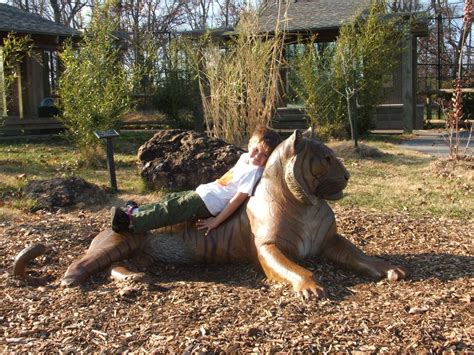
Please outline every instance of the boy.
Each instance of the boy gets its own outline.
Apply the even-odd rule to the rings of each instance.
[[[140,207],[132,201],[128,202],[124,209],[112,207],[112,229],[117,232],[132,230],[136,232],[142,232],[190,220],[197,219],[196,225],[198,229],[206,229],[205,235],[224,221],[252,194],[255,186],[262,174],[264,167],[271,152],[281,141],[280,136],[273,130],[263,126],[258,126],[251,137],[248,146],[248,153],[242,154],[235,166],[215,182],[199,185],[195,191],[186,191],[175,193],[170,193],[157,203],[149,204]]]

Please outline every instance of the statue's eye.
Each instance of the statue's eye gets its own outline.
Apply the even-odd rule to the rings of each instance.
[[[331,161],[331,156],[326,156],[325,158],[326,162],[330,163]]]
[[[311,166],[310,164],[311,170],[311,174],[316,177],[320,177],[321,175],[325,174],[328,169],[329,165],[330,164],[326,163],[325,158],[321,158],[313,157],[311,160]]]

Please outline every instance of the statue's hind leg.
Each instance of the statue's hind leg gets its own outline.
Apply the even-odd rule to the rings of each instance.
[[[328,239],[323,246],[323,255],[332,261],[341,265],[350,270],[370,275],[375,278],[386,278],[392,281],[403,279],[407,276],[407,272],[403,267],[393,265],[388,262],[378,258],[369,256],[365,254],[353,244],[342,236],[336,234]]]
[[[106,229],[97,235],[94,239],[83,257],[77,259],[70,265],[61,281],[61,286],[76,286],[82,284],[88,277],[94,273],[111,265],[115,262],[128,258],[134,252],[140,248],[143,240],[143,235],[127,233],[120,234],[116,233],[110,229]]]

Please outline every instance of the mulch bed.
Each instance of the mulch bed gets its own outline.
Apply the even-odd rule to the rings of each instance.
[[[0,280],[1,284],[0,323],[0,352],[119,352],[123,351],[192,353],[251,352],[255,353],[300,351],[307,352],[349,350],[373,353],[384,351],[397,352],[430,350],[473,351],[473,285],[474,259],[472,255],[474,223],[427,217],[415,218],[405,214],[383,213],[336,207],[340,231],[369,254],[376,255],[407,267],[412,272],[408,280],[399,282],[375,281],[338,268],[320,259],[306,260],[300,264],[313,270],[322,284],[327,287],[328,299],[305,302],[295,297],[290,287],[269,282],[250,265],[202,265],[190,266],[156,265],[146,271],[146,281],[139,283],[119,283],[110,280],[105,271],[93,277],[81,288],[66,289],[59,286],[60,278],[72,260],[83,253],[94,236],[108,224],[108,209],[95,212],[80,210],[53,212],[38,211],[7,222],[0,222]],[[49,278],[49,282],[42,286],[32,286],[8,276],[8,271],[16,254],[34,242],[43,242],[49,247],[46,255],[38,258],[29,268],[31,276]]]

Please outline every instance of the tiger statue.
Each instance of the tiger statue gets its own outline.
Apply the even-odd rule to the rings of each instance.
[[[159,229],[143,234],[124,233],[119,234],[107,228],[95,237],[85,254],[70,265],[61,281],[62,286],[74,286],[83,283],[90,275],[115,263],[138,253],[153,260],[168,263],[218,263],[251,262],[263,271],[268,279],[290,284],[298,295],[304,299],[324,297],[326,291],[316,280],[312,272],[296,263],[298,259],[320,255],[349,269],[378,278],[387,277],[390,281],[406,278],[407,271],[399,266],[394,266],[385,261],[365,254],[349,241],[337,233],[335,215],[326,201],[340,199],[349,179],[349,174],[343,164],[328,147],[313,138],[310,130],[303,133],[297,130],[274,150],[269,158],[260,182],[256,187],[254,194],[233,215],[217,228],[204,235],[204,230],[197,230],[193,221]],[[130,273],[120,266],[112,271],[126,279]]]

